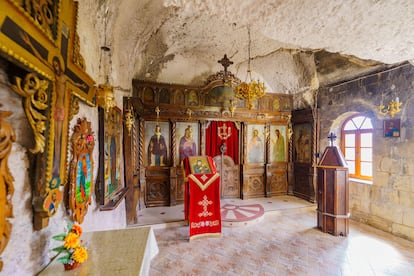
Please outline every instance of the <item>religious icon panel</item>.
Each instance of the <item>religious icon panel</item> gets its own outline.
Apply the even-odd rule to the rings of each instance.
[[[264,125],[248,125],[247,130],[247,159],[249,163],[263,163],[264,161],[264,150],[265,146],[264,129]]]
[[[212,173],[212,170],[208,158],[207,160],[207,156],[191,156],[193,157],[189,157],[189,162],[190,170],[192,174],[208,174]]]
[[[198,155],[199,135],[199,127],[198,123],[184,122],[178,122],[176,125],[176,131],[177,135],[176,139],[178,143],[177,144],[177,152],[176,161],[177,159],[180,165],[186,157]]]
[[[145,148],[146,146],[145,163],[149,166],[169,166],[169,147],[170,141],[169,137],[170,129],[168,122],[155,122],[149,121],[145,123]]]
[[[122,115],[121,111],[117,106],[107,112],[103,109],[99,107],[99,145],[100,149],[99,164],[100,193],[99,197],[100,205],[106,205],[119,199],[119,193],[124,187],[122,173],[122,146],[121,137]]]
[[[270,162],[286,162],[287,160],[287,147],[286,130],[286,126],[282,125],[271,125],[270,128],[270,159],[269,157]]]
[[[94,134],[91,129],[91,123],[85,118],[78,118],[77,123],[75,126],[71,139],[72,151],[72,157],[70,165],[69,202],[69,207],[71,210],[71,219],[79,223],[82,223],[87,212],[93,190],[93,169],[94,161],[92,155],[95,143]]]
[[[295,148],[294,156],[294,160],[295,162],[304,163],[310,163],[311,161],[312,147],[312,128],[311,124],[305,123],[301,124],[298,124],[294,126],[294,132],[295,136],[294,141],[294,150]]]

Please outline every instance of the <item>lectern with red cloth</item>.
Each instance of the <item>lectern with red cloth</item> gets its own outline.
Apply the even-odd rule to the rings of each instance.
[[[208,156],[193,156],[185,159],[184,162],[184,166],[186,178],[185,189],[185,202],[184,206],[185,220],[189,222],[189,230],[190,240],[200,237],[215,236],[221,236],[220,192],[220,177],[216,170],[213,159]]]

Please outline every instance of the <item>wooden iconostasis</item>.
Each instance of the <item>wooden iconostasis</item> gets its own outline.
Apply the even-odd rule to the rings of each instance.
[[[203,86],[198,87],[133,80],[133,97],[125,98],[124,110],[127,105],[133,105],[136,121],[130,132],[124,128],[125,168],[127,185],[134,190],[129,196],[130,210],[135,204],[143,204],[147,207],[175,205],[184,202],[184,176],[181,162],[186,156],[197,155],[208,155],[213,157],[221,177],[221,198],[243,198],[266,197],[288,193],[288,162],[293,158],[290,140],[292,127],[290,122],[292,106],[292,95],[268,93],[263,97],[252,102],[252,109],[247,108],[247,101],[234,98],[232,88],[223,85],[223,81],[217,78]],[[135,220],[131,214],[131,223]]]

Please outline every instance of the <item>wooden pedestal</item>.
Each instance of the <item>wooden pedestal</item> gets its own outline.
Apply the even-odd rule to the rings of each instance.
[[[325,163],[330,163],[334,165],[324,165],[324,158],[322,157],[321,165],[318,166],[318,199],[317,220],[318,226],[322,231],[336,236],[340,235],[343,236],[347,236],[349,232],[349,219],[350,215],[349,210],[349,187],[348,168],[339,163],[333,162],[326,162],[330,160],[325,160]],[[328,147],[328,150],[333,151],[333,154],[337,154],[337,147]],[[325,150],[324,157],[326,152]]]

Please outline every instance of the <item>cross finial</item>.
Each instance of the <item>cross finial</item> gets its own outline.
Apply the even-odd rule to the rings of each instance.
[[[186,113],[189,117],[190,118],[191,118],[193,111],[191,109],[187,108]]]
[[[157,120],[159,117],[160,109],[158,105],[155,109],[155,111],[157,115]]]
[[[223,65],[222,66],[224,67],[224,71],[226,74],[227,70],[227,66],[228,68],[232,63],[233,65],[233,62],[227,58],[227,57],[226,53],[222,59],[217,62]]]
[[[332,148],[333,144],[333,143],[336,139],[337,137],[332,131],[327,138],[330,140],[330,145]]]

